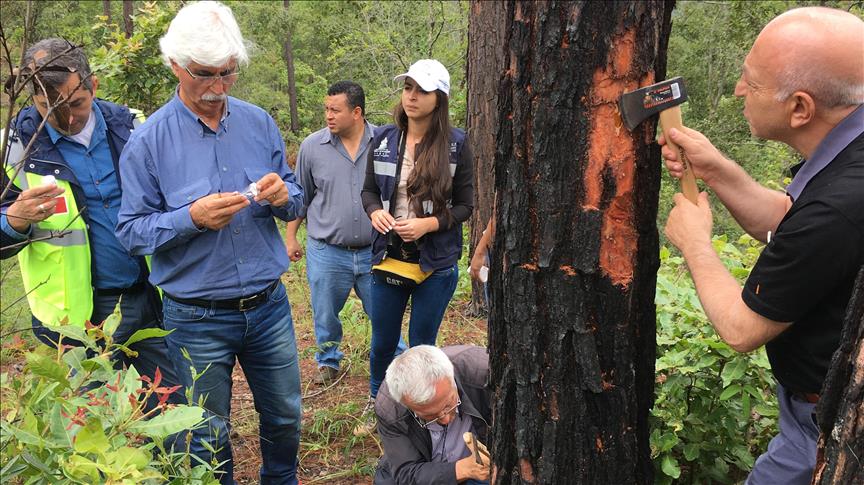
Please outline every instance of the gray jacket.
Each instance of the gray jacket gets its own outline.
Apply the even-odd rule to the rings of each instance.
[[[380,460],[374,481],[374,485],[456,484],[455,463],[431,463],[432,445],[429,432],[417,424],[408,408],[392,398],[385,381],[379,390],[376,400],[375,410],[378,421],[378,429],[385,455]],[[491,392],[486,386],[489,373],[489,360],[486,348],[470,345],[460,345],[442,348],[454,366],[454,375],[461,402],[460,411],[471,418],[475,434],[479,440],[485,444],[491,419]]]

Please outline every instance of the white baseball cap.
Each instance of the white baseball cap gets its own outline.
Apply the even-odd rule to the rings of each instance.
[[[421,59],[412,64],[407,72],[394,77],[394,81],[400,81],[408,77],[412,78],[424,91],[430,92],[437,89],[443,92],[449,96],[450,82],[450,76],[446,68],[439,61],[432,59]]]

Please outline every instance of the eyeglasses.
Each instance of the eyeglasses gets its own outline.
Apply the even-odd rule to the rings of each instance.
[[[461,404],[461,400],[457,396],[457,400],[456,404],[442,412],[441,414],[434,418],[430,420],[424,420],[420,418],[412,411],[411,412],[413,417],[415,421],[421,428],[426,429],[430,425],[448,416],[454,412],[454,410],[458,412],[458,408]]]
[[[232,85],[237,81],[239,74],[239,70],[236,69],[223,71],[215,75],[198,75],[194,74],[185,66],[182,68],[195,80],[207,86],[214,84],[217,80],[221,80],[223,85]]]

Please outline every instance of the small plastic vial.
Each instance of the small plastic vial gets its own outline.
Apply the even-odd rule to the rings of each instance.
[[[489,268],[485,265],[480,268],[478,273],[480,281],[485,284],[488,280],[488,276]]]
[[[259,192],[257,187],[257,183],[254,182],[249,185],[247,189],[242,195],[246,196],[250,202],[254,202],[254,198],[258,196]],[[269,205],[269,201],[263,199],[257,202],[259,205],[264,206]]]

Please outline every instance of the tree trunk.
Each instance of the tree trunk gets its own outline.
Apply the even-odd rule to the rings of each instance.
[[[134,4],[132,0],[123,0],[123,13],[124,29],[126,38],[130,38],[133,34],[133,23],[132,16],[134,12]]]
[[[652,0],[631,2],[508,2],[505,8],[505,57],[508,68],[498,90],[498,136],[494,162],[498,228],[490,276],[492,295],[489,335],[494,428],[492,434],[493,484],[652,484],[648,418],[653,399],[656,334],[654,297],[659,259],[656,219],[660,181],[660,148],[654,143],[656,120],[645,121],[631,134],[622,124],[616,103],[623,93],[665,78],[666,52],[673,1]],[[472,69],[473,76],[490,75]]]
[[[841,345],[833,355],[830,369],[822,388],[817,413],[817,421],[821,427],[817,451],[817,462],[812,483],[822,485],[864,483],[864,416],[864,266],[859,272],[846,314],[844,328],[840,339]]]
[[[473,213],[470,224],[471,256],[474,251],[491,216],[494,195],[492,173],[496,139],[498,91],[499,82],[504,72],[504,40],[505,10],[503,2],[471,0],[468,33],[468,58],[467,123],[469,142],[473,152],[475,197]],[[474,282],[472,286],[471,310],[473,314],[480,315],[485,313],[483,284]]]
[[[295,78],[293,51],[291,36],[292,29],[288,20],[288,13],[290,5],[290,0],[283,0],[283,6],[286,17],[286,26],[283,45],[283,55],[286,66],[288,83],[289,104],[290,116],[290,129],[293,134],[299,134],[299,127],[297,93]]]
[[[103,14],[106,18],[108,23],[110,23],[111,17],[111,9],[110,0],[102,0]]]

